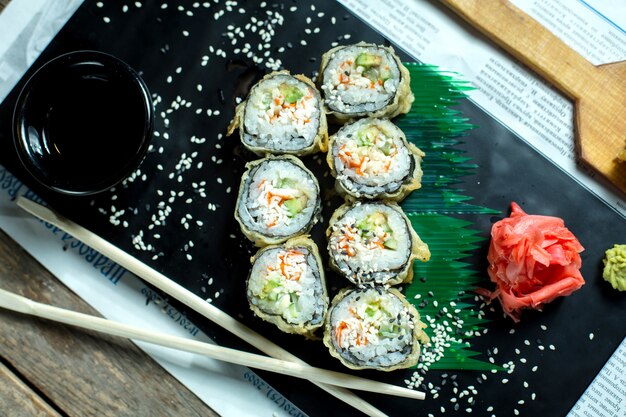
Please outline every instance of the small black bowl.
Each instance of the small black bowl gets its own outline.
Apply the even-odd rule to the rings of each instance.
[[[16,104],[13,120],[13,138],[18,157],[30,175],[45,187],[59,193],[78,196],[94,194],[109,189],[130,175],[140,164],[148,148],[153,131],[154,113],[150,94],[143,80],[130,66],[111,55],[95,51],[77,51],[62,55],[46,63],[31,76],[21,91]]]

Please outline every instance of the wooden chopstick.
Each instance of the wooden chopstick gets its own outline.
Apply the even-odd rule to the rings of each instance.
[[[179,350],[203,355],[222,361],[282,374],[341,387],[360,390],[421,400],[425,397],[424,393],[393,385],[379,382],[338,372],[273,358],[197,341],[145,329],[40,303],[0,288],[0,307],[13,311],[108,334],[146,342]]]
[[[201,299],[185,288],[179,285],[162,274],[97,235],[46,207],[20,196],[17,200],[17,204],[26,211],[38,218],[61,229],[112,260],[136,275],[194,310],[208,319],[239,337],[269,356],[291,362],[302,364],[307,364],[297,357],[241,323],[211,304]],[[387,416],[383,412],[346,389],[323,383],[313,382],[322,389],[360,411],[371,416]]]

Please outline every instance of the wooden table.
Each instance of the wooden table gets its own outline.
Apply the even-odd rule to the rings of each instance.
[[[85,331],[6,311],[0,309],[0,415],[5,416],[199,416],[216,416],[218,415],[130,341]],[[0,287],[42,302],[98,316],[97,312],[61,283],[12,239],[0,230]],[[0,11],[8,4],[10,0],[0,0]]]

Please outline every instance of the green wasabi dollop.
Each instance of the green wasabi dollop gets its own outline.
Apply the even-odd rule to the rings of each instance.
[[[613,288],[620,291],[626,291],[626,244],[615,244],[613,248],[606,250],[604,262],[603,278],[612,285]]]

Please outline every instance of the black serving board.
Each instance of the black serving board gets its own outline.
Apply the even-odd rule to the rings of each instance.
[[[236,102],[268,69],[264,64],[270,57],[281,60],[282,68],[314,77],[321,55],[337,41],[341,44],[365,41],[386,44],[390,43],[335,1],[205,2],[146,2],[137,7],[134,2],[99,2],[86,0],[0,107],[0,161],[55,209],[123,249],[215,305],[313,365],[349,372],[330,356],[322,343],[284,334],[252,315],[245,299],[244,282],[249,269],[249,257],[255,250],[240,232],[233,215],[238,184],[246,162],[256,157],[242,150],[237,138],[224,138]],[[476,204],[508,213],[509,202],[516,201],[529,213],[560,216],[585,247],[582,272],[588,283],[573,296],[553,302],[543,313],[529,312],[518,326],[501,316],[498,305],[485,311],[489,318],[488,333],[472,340],[472,349],[482,353],[478,358],[486,361],[490,353],[500,364],[510,359],[517,364],[513,374],[472,371],[429,371],[425,381],[436,386],[447,380],[438,397],[421,402],[363,393],[363,397],[390,415],[442,415],[465,414],[469,406],[475,415],[497,414],[506,417],[516,409],[525,416],[565,416],[626,334],[626,299],[601,280],[602,254],[614,243],[626,242],[626,221],[470,101],[464,101],[458,108],[477,127],[459,146],[479,167],[458,186]],[[157,96],[154,144],[133,181],[98,196],[77,198],[50,194],[31,180],[19,165],[11,145],[11,119],[18,92],[30,74],[47,61],[63,53],[80,49],[94,49],[114,54],[139,71],[152,93]],[[357,412],[309,383],[262,372],[263,377],[308,415],[349,416]],[[251,351],[255,350],[183,306],[177,306],[218,344]],[[362,372],[357,374],[402,385],[413,370],[388,373]],[[471,221],[486,239],[492,223],[503,216],[456,215]],[[324,189],[332,186],[321,157],[308,157],[303,161],[317,173]],[[487,238],[468,260],[481,275],[486,269]],[[337,203],[335,198],[323,211],[325,221],[315,227],[312,234],[323,249],[323,232],[332,209]],[[478,392],[459,399],[458,412],[450,399],[460,395],[452,390],[456,384],[460,390],[473,384]],[[249,24],[252,16],[262,22],[254,33],[248,28],[244,38],[234,31]],[[328,278],[331,295],[347,283],[330,272]],[[239,50],[246,44],[264,61],[259,64]],[[159,225],[160,203],[172,208]],[[111,225],[110,217],[117,214],[120,225]],[[139,236],[147,251],[132,242]],[[275,19],[272,33],[266,25]]]

